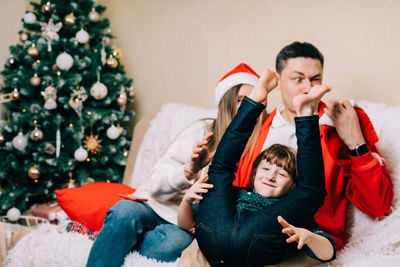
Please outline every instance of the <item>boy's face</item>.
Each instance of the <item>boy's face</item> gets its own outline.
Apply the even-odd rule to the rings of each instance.
[[[287,60],[286,65],[279,75],[279,87],[281,90],[281,97],[286,109],[290,112],[296,114],[295,110],[293,106],[293,97],[302,94],[308,93],[312,86],[322,84],[323,69],[322,68],[321,63],[318,59],[299,57],[295,58],[291,58]]]
[[[293,186],[293,182],[292,178],[287,171],[280,167],[274,164],[267,162],[264,158],[260,163],[257,169],[254,181],[254,188],[257,193],[265,197],[278,197],[282,196],[286,194],[291,190]]]

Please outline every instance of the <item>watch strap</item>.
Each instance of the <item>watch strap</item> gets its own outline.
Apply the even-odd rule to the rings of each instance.
[[[349,150],[350,155],[353,156],[361,156],[367,153],[369,150],[368,144],[365,142],[361,144],[360,144],[355,147],[355,149]]]

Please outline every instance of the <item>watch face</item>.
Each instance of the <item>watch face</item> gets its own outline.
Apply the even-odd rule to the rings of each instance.
[[[367,143],[365,143],[358,145],[355,149],[351,150],[349,150],[350,155],[353,156],[361,156],[365,154],[369,151],[369,147],[368,147]]]

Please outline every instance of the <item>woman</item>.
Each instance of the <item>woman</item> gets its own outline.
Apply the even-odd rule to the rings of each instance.
[[[256,85],[259,77],[247,64],[241,63],[221,79],[215,91],[215,96],[218,107],[218,115],[215,121],[207,119],[197,121],[188,126],[169,146],[167,151],[159,160],[154,167],[149,182],[150,199],[146,202],[133,201],[124,199],[116,203],[108,212],[104,221],[104,225],[97,237],[90,252],[87,266],[122,266],[125,256],[133,249],[147,257],[163,261],[174,261],[180,256],[182,251],[192,242],[193,236],[188,232],[181,229],[177,226],[177,211],[180,203],[187,189],[200,177],[207,172],[207,167],[213,156],[204,156],[201,149],[203,142],[208,142],[210,148],[208,152],[215,150],[222,135],[236,113],[243,97],[250,94],[252,87]],[[264,119],[260,119],[254,132],[258,134],[257,128],[261,126]]]

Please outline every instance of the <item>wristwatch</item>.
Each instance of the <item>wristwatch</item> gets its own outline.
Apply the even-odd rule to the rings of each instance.
[[[360,144],[355,147],[355,149],[350,149],[349,152],[351,156],[361,156],[365,154],[369,151],[369,148],[366,142],[365,142],[361,144]]]

